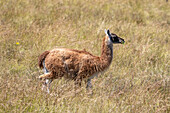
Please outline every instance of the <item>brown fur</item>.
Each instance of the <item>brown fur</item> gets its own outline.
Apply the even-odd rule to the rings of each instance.
[[[108,68],[111,63],[112,59],[112,44],[108,45],[108,37],[107,37],[103,39],[101,57],[95,56],[90,53],[86,51],[81,51],[72,49],[58,48],[54,49],[47,53],[44,52],[41,56],[43,56],[44,57],[40,59],[44,59],[45,57],[45,65],[48,70],[50,73],[45,75],[41,75],[40,78],[45,78],[56,79],[62,77],[64,77],[69,79],[80,80],[80,81],[85,78],[87,78],[91,76],[96,73],[103,71],[107,68]],[[42,64],[41,62],[40,64]],[[42,63],[42,60],[41,61]]]
[[[41,54],[38,58],[38,64],[40,68],[43,68],[43,61],[50,52],[49,51],[45,51],[45,52]]]

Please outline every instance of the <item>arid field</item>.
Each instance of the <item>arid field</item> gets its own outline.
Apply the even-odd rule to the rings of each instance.
[[[9,113],[21,112],[70,113],[170,113],[170,1],[162,0],[0,0],[0,113],[11,112]],[[102,40],[105,35],[104,30],[109,29],[110,31],[125,39],[125,45],[113,45],[113,59],[112,63],[107,71],[92,80],[93,87],[90,93],[86,89],[86,84],[83,82],[82,86],[75,90],[73,81],[62,79],[55,79],[51,85],[51,93],[49,94],[41,90],[42,84],[38,77],[44,72],[38,66],[38,56],[46,50],[50,50],[56,47],[61,47],[81,50],[85,49],[89,52],[100,57]]]

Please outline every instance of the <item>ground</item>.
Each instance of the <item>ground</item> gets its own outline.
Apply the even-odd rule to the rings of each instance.
[[[0,112],[61,112],[94,113],[100,112],[104,113],[109,112],[111,113],[116,112],[134,112],[138,113],[151,112],[170,112],[170,98],[169,94],[170,90],[170,10],[170,4],[164,0],[106,0],[20,0],[0,0],[0,70]],[[105,36],[104,29],[108,29],[112,32],[125,39],[125,45],[114,45],[113,50],[113,54],[114,58],[110,67],[105,73],[100,74],[98,78],[94,78],[92,82],[93,86],[93,95],[86,91],[86,85],[84,84],[76,91],[73,89],[74,85],[73,81],[70,81],[62,79],[56,80],[52,83],[51,94],[47,94],[41,90],[41,83],[38,76],[44,72],[38,68],[38,57],[42,52],[58,47],[63,47],[82,50],[85,49],[95,55],[100,55],[102,39]]]

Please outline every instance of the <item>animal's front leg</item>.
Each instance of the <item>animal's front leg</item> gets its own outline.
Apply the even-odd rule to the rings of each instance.
[[[82,79],[78,77],[74,79],[74,88],[75,94],[76,94],[81,91],[81,88],[80,88],[82,80]]]
[[[87,83],[86,89],[87,93],[88,94],[92,95],[93,93],[91,81],[91,79],[87,79],[86,83]]]
[[[87,79],[87,84],[86,89],[90,89],[89,88],[91,89],[92,88],[91,79]]]
[[[78,77],[75,79],[75,86],[81,86],[82,78]]]

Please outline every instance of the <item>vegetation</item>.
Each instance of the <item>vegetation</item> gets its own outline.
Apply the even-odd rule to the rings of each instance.
[[[0,0],[0,80],[0,112],[64,112],[91,113],[96,112],[109,113],[118,112],[116,113],[125,112],[123,113],[132,112],[141,113],[148,112],[155,113],[164,112],[168,113],[170,110],[170,55],[170,4],[164,0],[92,0]],[[92,82],[93,86],[93,94],[89,94],[85,87],[85,83],[78,91],[73,90],[74,85],[73,81],[69,81],[62,79],[55,80],[52,84],[52,91],[50,95],[41,90],[41,83],[38,76],[44,72],[38,68],[37,61],[39,55],[46,50],[49,50],[57,46],[62,47],[82,50],[84,48],[88,51],[96,55],[100,55],[102,39],[105,35],[104,30],[109,28],[111,32],[125,39],[125,45],[114,45],[113,51],[114,55],[112,64],[108,70],[97,78],[94,78]]]

